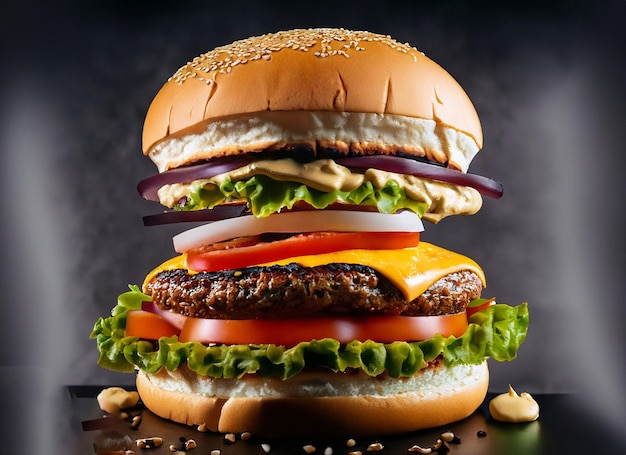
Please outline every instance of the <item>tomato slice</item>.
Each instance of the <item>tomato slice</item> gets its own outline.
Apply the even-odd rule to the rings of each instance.
[[[153,340],[157,340],[162,337],[167,337],[180,334],[180,330],[161,317],[157,314],[148,311],[140,310],[132,310],[127,313],[126,330],[126,336],[136,336],[143,339]]]
[[[495,304],[497,300],[494,298],[484,299],[476,299],[470,302],[467,307],[466,310],[468,318],[473,314],[477,312],[485,309]]]
[[[431,338],[437,334],[460,336],[465,332],[468,326],[466,313],[458,313],[449,315],[433,316],[387,316],[324,318],[277,320],[224,320],[188,318],[178,339],[183,342],[196,341],[206,344],[272,344],[288,346],[294,346],[300,342],[326,338],[333,338],[344,344],[356,340],[362,341],[371,340],[381,342],[408,341],[418,341]]]
[[[218,249],[206,252],[190,251],[187,256],[187,266],[194,271],[214,271],[235,269],[261,263],[266,263],[292,257],[316,254],[321,254],[354,249],[399,249],[416,246],[420,239],[420,232],[316,232],[296,235],[285,239],[269,242],[262,242],[251,245],[237,246],[232,248]]]

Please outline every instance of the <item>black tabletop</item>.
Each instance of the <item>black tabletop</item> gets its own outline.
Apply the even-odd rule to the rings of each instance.
[[[578,453],[601,454],[626,454],[625,436],[611,433],[607,428],[598,427],[586,413],[576,396],[567,394],[560,395],[546,394],[534,396],[540,406],[540,417],[536,422],[512,424],[494,421],[489,415],[488,404],[494,395],[489,394],[479,409],[468,418],[442,427],[391,436],[375,436],[354,438],[354,446],[347,446],[351,436],[346,433],[345,438],[322,440],[291,439],[269,440],[252,435],[248,440],[240,434],[234,435],[234,442],[228,440],[225,435],[199,431],[194,427],[172,423],[159,418],[141,407],[130,413],[129,419],[106,425],[101,419],[104,413],[99,409],[95,396],[102,388],[93,386],[71,386],[69,390],[69,401],[72,434],[66,440],[76,442],[76,453],[94,453],[94,445],[109,444],[117,441],[138,453],[163,454],[172,452],[172,446],[181,450],[184,440],[193,439],[197,446],[192,453],[209,454],[218,449],[221,455],[276,454],[306,454],[307,450],[326,455],[348,454],[353,452],[389,454],[410,454],[413,446],[417,445],[423,448],[432,447],[444,431],[452,431],[459,440],[451,442],[437,452],[462,455],[483,454],[555,454]],[[160,437],[164,441],[160,447],[141,450],[136,445],[137,439]],[[132,423],[132,415],[141,415],[141,422],[135,429]]]

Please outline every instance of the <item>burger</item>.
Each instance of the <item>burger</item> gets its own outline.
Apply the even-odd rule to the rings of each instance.
[[[446,216],[475,214],[485,197],[500,198],[503,186],[490,178],[466,172],[483,143],[479,118],[468,96],[450,74],[413,47],[375,33],[337,29],[299,29],[249,38],[216,48],[182,66],[162,87],[148,109],[143,130],[143,151],[159,169],[137,185],[141,197],[164,205],[160,212],[144,217],[144,224],[187,223],[172,240],[176,255],[148,273],[142,285],[130,285],[108,317],[97,320],[93,330],[103,368],[136,373],[136,387],[145,406],[159,417],[220,432],[250,432],[268,437],[282,435],[384,435],[443,425],[470,416],[484,400],[489,384],[487,358],[505,362],[515,358],[529,327],[527,305],[509,306],[481,296],[486,283],[483,270],[472,259],[421,240],[425,222],[433,226]]]

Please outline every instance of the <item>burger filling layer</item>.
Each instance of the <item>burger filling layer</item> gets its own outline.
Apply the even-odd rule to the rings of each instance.
[[[436,222],[449,215],[472,215],[482,207],[482,198],[479,192],[473,188],[414,176],[383,171],[376,169],[368,169],[363,172],[354,172],[330,159],[319,159],[303,163],[291,158],[256,160],[238,169],[206,179],[165,185],[158,190],[158,197],[161,204],[186,210],[210,208],[223,203],[247,203],[256,216],[265,216],[303,201],[316,208],[324,208],[335,202],[347,204],[375,206],[382,213],[392,213],[398,210],[407,209],[414,211],[429,221]]]

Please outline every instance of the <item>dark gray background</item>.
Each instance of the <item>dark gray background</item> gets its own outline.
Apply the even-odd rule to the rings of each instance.
[[[484,294],[512,304],[529,301],[532,327],[516,362],[492,365],[491,391],[503,391],[509,383],[528,393],[578,392],[593,418],[610,426],[626,422],[623,355],[625,311],[621,292],[624,270],[622,154],[624,150],[624,2],[512,2],[505,9],[496,2],[333,2],[324,0],[300,5],[282,2],[62,2],[52,3],[8,2],[0,19],[0,108],[1,180],[3,197],[0,344],[0,393],[11,423],[3,428],[7,435],[31,421],[41,424],[41,441],[50,441],[67,422],[55,408],[62,385],[130,383],[133,376],[112,374],[97,367],[95,343],[87,337],[96,318],[109,312],[128,283],[138,283],[153,266],[173,255],[170,237],[181,228],[143,228],[141,217],[160,208],[139,198],[134,186],[156,169],[141,153],[140,142],[143,117],[154,94],[177,68],[200,53],[240,38],[295,27],[336,26],[380,32],[417,47],[444,67],[466,88],[483,122],[485,144],[469,170],[502,181],[506,192],[500,201],[486,199],[482,210],[472,217],[447,219],[427,228],[423,238],[472,257],[484,267],[489,285]]]

